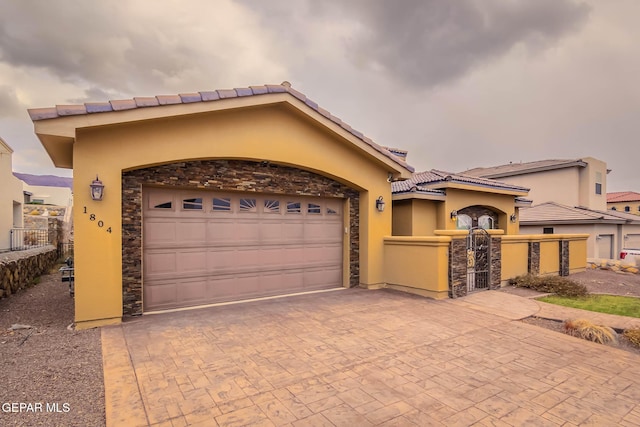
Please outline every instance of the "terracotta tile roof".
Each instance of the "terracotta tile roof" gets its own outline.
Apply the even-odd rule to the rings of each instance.
[[[480,167],[467,170],[461,173],[468,175],[489,178],[497,178],[510,176],[533,172],[571,167],[585,167],[586,163],[581,159],[550,159],[540,161],[512,163],[489,167]]]
[[[199,102],[212,102],[222,99],[241,97],[269,95],[275,93],[288,93],[302,102],[312,109],[368,145],[378,152],[412,172],[416,170],[395,153],[377,144],[367,137],[324,109],[301,93],[291,87],[290,83],[286,81],[279,85],[252,86],[245,88],[239,88],[172,95],[161,95],[150,97],[136,97],[132,99],[118,100],[113,100],[106,102],[93,102],[76,105],[58,105],[54,107],[28,109],[29,114],[32,121],[48,120],[67,116],[95,114],[127,110],[139,108],[153,108],[176,104],[185,104]]]
[[[520,223],[524,225],[528,223],[592,223],[599,222],[622,223],[634,222],[640,225],[640,217],[615,211],[602,211],[589,209],[582,207],[573,207],[553,202],[547,202],[534,206],[520,209]]]
[[[640,201],[640,193],[635,192],[631,191],[627,191],[623,192],[613,192],[607,193],[607,203],[624,202],[635,202]]]
[[[440,184],[450,182],[474,185],[489,188],[505,190],[528,191],[528,188],[518,186],[491,179],[475,177],[462,174],[457,174],[433,169],[431,170],[413,174],[412,178],[405,181],[392,182],[392,192],[397,193],[411,191],[412,187],[424,188],[428,187],[432,189]]]

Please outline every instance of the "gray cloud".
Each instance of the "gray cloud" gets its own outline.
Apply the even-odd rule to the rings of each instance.
[[[577,29],[587,16],[589,10],[586,5],[567,0],[506,1],[502,0],[478,1],[418,0],[405,0],[400,3],[359,1],[359,15],[367,29],[356,39],[352,49],[357,55],[366,57],[373,66],[379,66],[387,73],[410,84],[433,86],[459,78],[471,70],[507,53],[516,45],[521,44],[533,49],[549,45],[562,36]]]
[[[16,117],[20,115],[24,110],[24,106],[19,100],[15,88],[7,85],[0,85],[0,116],[11,117]]]

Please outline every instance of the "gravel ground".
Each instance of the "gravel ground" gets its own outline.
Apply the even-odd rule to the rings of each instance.
[[[594,293],[640,297],[640,274],[621,273],[608,270],[587,270],[587,271],[570,275],[569,278],[585,285],[590,293]],[[561,322],[535,317],[531,317],[523,320],[523,322],[563,333],[564,329],[563,322]],[[527,297],[534,297],[542,294],[532,290],[508,286],[500,289],[505,292]],[[632,344],[621,334],[619,334],[619,343],[610,345],[640,355],[640,349]]]
[[[67,284],[60,281],[60,275],[57,271],[53,274],[43,276],[38,284],[0,301],[0,426],[105,426],[104,394],[100,329],[76,331],[68,327],[73,321],[73,299],[69,294]],[[15,324],[30,325],[29,329],[8,330]],[[23,408],[10,406],[19,403],[32,405]]]

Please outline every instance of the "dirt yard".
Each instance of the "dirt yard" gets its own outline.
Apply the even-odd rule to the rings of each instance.
[[[60,281],[60,274],[56,272],[42,277],[40,283],[0,301],[0,406],[0,426],[101,426],[105,425],[104,412],[104,394],[100,329],[77,331],[67,327],[72,324],[74,315],[73,300],[69,293],[67,284]],[[25,405],[20,413],[20,403]]]

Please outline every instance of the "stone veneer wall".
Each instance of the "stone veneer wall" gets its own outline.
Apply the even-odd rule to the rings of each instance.
[[[53,246],[46,246],[44,247],[22,251],[9,252],[0,254],[0,298],[8,297],[30,284],[38,277],[50,271],[57,261],[58,257],[57,249]]]
[[[467,293],[467,261],[466,238],[453,238],[450,244],[449,257],[449,298],[455,298],[465,296]]]
[[[534,275],[538,275],[540,272],[540,242],[529,242],[528,247],[528,273]]]
[[[569,253],[569,240],[561,240],[559,243],[559,276],[569,276],[570,272]]]
[[[142,311],[142,192],[144,186],[151,185],[156,187],[215,190],[226,191],[247,191],[264,193],[343,198],[349,200],[349,215],[350,233],[349,237],[350,279],[350,286],[357,286],[359,282],[359,192],[329,178],[307,171],[291,167],[265,163],[236,160],[204,160],[198,161],[180,162],[123,172],[122,177],[122,204],[123,312],[125,316],[141,315]]]
[[[495,290],[501,288],[501,250],[502,246],[500,237],[492,236],[491,239],[491,246],[489,255],[491,264],[490,271],[490,278],[489,289]]]

